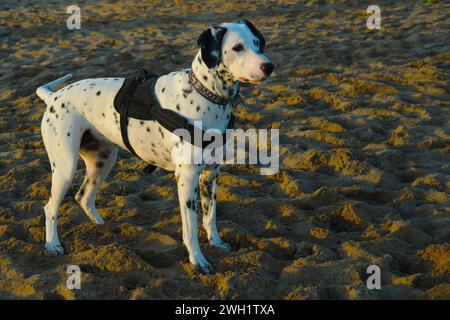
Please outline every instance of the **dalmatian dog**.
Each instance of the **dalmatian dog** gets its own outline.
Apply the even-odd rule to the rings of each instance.
[[[71,73],[37,89],[36,93],[46,104],[46,110],[42,118],[41,131],[52,172],[51,195],[45,207],[46,249],[57,256],[63,254],[63,248],[58,237],[57,226],[58,209],[73,179],[79,156],[85,161],[86,177],[75,198],[91,221],[98,224],[104,224],[102,216],[97,212],[95,204],[96,193],[115,163],[118,147],[125,148],[120,129],[119,114],[113,106],[114,98],[124,82],[124,78],[99,78],[80,80],[53,92],[53,88],[62,84],[70,78]],[[232,111],[232,104],[219,105],[198,92],[189,79],[190,70],[207,90],[226,99],[235,95],[241,83],[259,84],[273,72],[274,66],[263,53],[265,42],[264,38],[251,22],[244,20],[237,23],[225,23],[206,29],[198,39],[199,49],[189,69],[169,73],[158,78],[154,88],[155,96],[162,108],[170,109],[186,118],[189,122],[202,121],[203,130],[213,128],[224,131],[227,127]],[[203,223],[210,244],[228,251],[231,247],[220,238],[216,223],[216,217],[219,165],[191,164],[177,164],[173,159],[174,154],[183,154],[185,148],[193,146],[167,130],[156,121],[143,121],[130,118],[128,124],[128,135],[135,152],[142,160],[175,173],[182,221],[183,242],[189,252],[189,260],[199,272],[209,273],[213,270],[201,251],[198,238],[197,217],[197,199],[199,195],[203,216]]]

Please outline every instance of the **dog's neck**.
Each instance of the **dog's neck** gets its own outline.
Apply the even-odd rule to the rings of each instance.
[[[217,67],[213,69],[209,69],[204,62],[201,57],[201,52],[200,49],[192,63],[192,69],[195,75],[200,82],[209,90],[215,94],[226,99],[230,98],[234,98],[238,91],[239,87],[239,82],[234,80],[230,72],[226,69],[222,63]]]

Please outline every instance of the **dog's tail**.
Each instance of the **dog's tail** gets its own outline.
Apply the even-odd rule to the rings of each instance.
[[[43,100],[46,101],[53,92],[52,89],[57,86],[63,83],[69,79],[74,75],[72,74],[68,74],[64,76],[51,82],[40,87],[36,90],[36,94]]]

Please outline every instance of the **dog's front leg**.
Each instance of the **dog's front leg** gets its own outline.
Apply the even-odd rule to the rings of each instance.
[[[175,175],[177,181],[178,193],[180,205],[180,210],[182,219],[183,241],[188,250],[190,262],[203,272],[208,274],[212,272],[212,268],[202,253],[199,245],[197,220],[196,207],[198,192],[198,183],[201,166],[180,164],[176,166]]]
[[[209,239],[210,244],[226,251],[230,251],[231,247],[225,242],[220,237],[217,229],[216,220],[217,192],[218,194],[219,170],[220,166],[216,164],[209,172],[205,171],[201,174],[200,179],[200,190],[201,200],[203,215],[203,225],[207,233],[208,241]]]

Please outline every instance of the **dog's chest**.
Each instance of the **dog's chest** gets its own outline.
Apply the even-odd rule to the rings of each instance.
[[[211,128],[215,128],[223,131],[227,127],[229,118],[231,114],[231,106],[225,106],[216,104],[205,98],[193,87],[188,78],[188,70],[178,71],[161,77],[156,84],[155,89],[155,93],[162,107],[173,110],[192,121],[201,121],[204,130]]]
[[[162,108],[169,109],[180,114],[196,126],[201,126],[203,130],[214,128],[223,131],[227,128],[231,113],[231,106],[217,105],[208,100],[198,93],[188,80],[187,71],[183,71],[173,72],[167,75],[161,76],[156,83],[155,88],[155,95]],[[130,119],[128,129],[128,133],[130,141],[137,154],[143,159],[150,163],[153,163],[169,170],[173,170],[174,166],[172,162],[172,150],[176,145],[181,153],[184,143],[177,145],[180,139],[155,121],[149,121]]]

